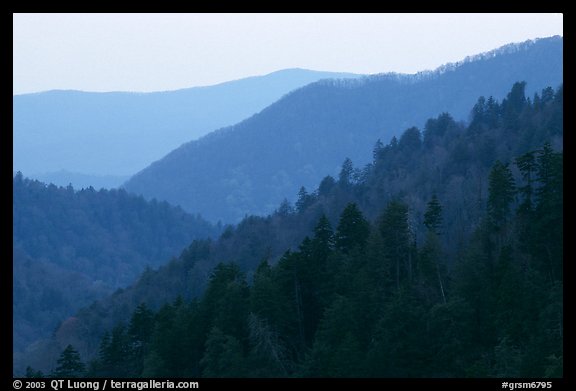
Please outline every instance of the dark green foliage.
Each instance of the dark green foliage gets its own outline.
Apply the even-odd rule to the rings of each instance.
[[[491,223],[498,227],[505,221],[508,216],[512,202],[516,193],[514,179],[508,166],[497,160],[492,169],[489,178],[488,215]]]
[[[27,179],[18,173],[13,180],[14,337],[16,350],[21,350],[38,339],[49,336],[62,320],[93,301],[110,294],[116,289],[134,282],[135,278],[148,267],[158,267],[166,260],[182,251],[193,239],[215,236],[219,230],[198,216],[193,216],[164,202],[146,201],[123,190],[106,190],[96,191],[92,188],[75,191],[70,187],[58,187]]]
[[[445,252],[438,233],[444,210],[434,195],[424,216],[427,235],[422,246],[414,245],[410,224],[410,210],[404,202],[396,200],[389,202],[375,226],[369,224],[356,204],[350,204],[343,209],[335,235],[327,216],[321,215],[311,238],[305,237],[297,251],[287,252],[274,267],[265,260],[257,267],[251,286],[246,285],[243,274],[235,264],[219,264],[212,273],[208,287],[200,301],[187,305],[180,300],[163,307],[154,316],[144,305],[137,308],[127,331],[121,328],[103,338],[100,358],[91,366],[105,372],[111,362],[121,371],[113,376],[293,377],[555,377],[563,374],[561,279],[548,280],[548,264],[526,269],[525,258],[542,242],[534,237],[534,247],[522,247],[517,240],[495,241],[495,225],[490,221],[481,224],[470,240],[457,266],[451,270],[445,262]],[[545,180],[559,173],[544,174],[545,148],[536,169],[543,172],[537,177],[551,186],[548,192],[543,192],[535,211],[528,214],[506,212],[512,225],[524,219],[537,228],[542,222],[538,207],[549,214],[559,205],[543,201],[560,184]],[[495,163],[500,174],[509,169],[501,163]],[[490,190],[499,193],[496,180]]]
[[[439,236],[433,231],[427,231],[426,238],[424,244],[420,251],[417,266],[418,277],[421,279],[421,289],[428,291],[428,297],[431,302],[437,302],[441,301],[446,305],[446,271],[445,256],[441,244]]]
[[[371,229],[356,206],[351,203],[342,213],[334,247],[329,220],[324,215],[319,219],[313,239],[304,239],[298,252],[287,253],[274,268],[264,260],[257,269],[252,287],[248,288],[250,311],[242,310],[235,287],[243,279],[234,265],[219,265],[213,274],[210,285],[200,304],[208,323],[193,323],[193,329],[204,329],[203,353],[195,358],[203,376],[212,377],[277,376],[346,377],[370,376],[383,377],[481,377],[558,376],[562,374],[562,307],[556,295],[539,295],[547,284],[539,272],[521,273],[523,253],[507,243],[494,252],[494,244],[489,240],[491,225],[482,225],[473,238],[459,268],[448,278],[437,233],[433,230],[441,220],[441,206],[434,196],[428,207],[428,235],[412,266],[408,258],[411,251],[408,207],[400,201],[390,201],[379,221],[378,229]],[[160,357],[183,357],[185,353],[172,352],[170,356],[159,353],[171,345],[169,337],[178,326],[166,324],[160,328],[158,351],[150,350],[144,362],[152,362]],[[352,227],[365,227],[369,233],[360,247],[338,244],[343,232]],[[177,363],[153,373],[175,375],[170,369]],[[364,248],[365,256],[351,250]],[[222,307],[224,301],[237,304]],[[416,276],[410,279],[410,267]],[[190,337],[183,336],[182,344]]]
[[[325,257],[330,250],[334,247],[334,233],[331,225],[326,215],[322,214],[314,230],[314,242],[317,250],[321,252],[321,256]],[[358,213],[354,217],[361,225],[362,223],[361,212],[357,210],[357,208],[353,203],[350,207],[349,215],[354,211]]]
[[[148,352],[155,325],[154,314],[145,304],[140,304],[133,314],[127,330],[127,336],[128,348],[127,355],[132,368],[127,368],[133,376],[138,375],[142,373],[144,363],[143,359]]]
[[[131,353],[131,348],[129,338],[123,325],[119,325],[113,328],[111,333],[106,332],[103,336],[100,345],[98,358],[90,364],[89,375],[97,377],[128,377],[134,374],[130,367],[132,365],[137,366],[137,361]],[[134,363],[130,362],[134,359]]]
[[[85,372],[85,364],[81,361],[79,353],[71,346],[73,345],[68,345],[61,354],[61,355],[57,362],[58,365],[52,374],[52,377],[63,378],[73,378],[82,377]]]
[[[370,376],[379,377],[426,377],[431,357],[429,345],[430,339],[424,337],[426,333],[426,311],[420,298],[410,291],[402,291],[389,300],[386,304],[382,315],[377,325],[373,336],[374,341],[368,353],[369,357],[368,369]]]
[[[44,375],[42,371],[38,370],[34,370],[32,367],[28,366],[26,369],[25,376],[27,378],[44,378]]]
[[[411,235],[410,229],[408,223],[408,206],[402,202],[395,200],[389,203],[379,221],[380,232],[383,238],[385,255],[391,262],[393,269],[390,274],[394,276],[397,291],[400,291],[401,282],[412,279],[412,264],[411,260],[412,256],[410,247]]]
[[[536,165],[535,153],[533,151],[525,154],[515,159],[516,165],[520,171],[522,179],[525,183],[525,185],[518,188],[518,192],[523,196],[523,200],[520,209],[521,212],[525,213],[529,213],[533,208],[534,189],[533,184],[536,179],[535,177]]]
[[[434,194],[428,204],[426,211],[424,215],[424,224],[426,228],[436,234],[439,234],[442,223],[442,208],[437,198],[436,194]]]
[[[533,209],[523,214],[534,220],[532,224],[525,223],[521,226],[523,243],[532,259],[532,265],[546,273],[551,280],[561,280],[563,272],[562,268],[563,248],[562,244],[563,236],[563,154],[554,151],[548,142],[541,149],[532,154],[536,156],[531,168],[534,170],[534,179],[530,181],[535,200]],[[525,167],[523,173],[529,170]]]
[[[236,264],[219,264],[214,270],[211,276],[209,285],[199,309],[206,320],[218,328],[222,333],[242,339],[247,336],[247,325],[244,318],[248,315],[249,294],[244,275],[240,270]]]
[[[357,312],[354,308],[355,304],[345,297],[337,297],[329,308],[325,312],[309,358],[306,362],[306,367],[303,375],[311,377],[358,377],[364,375],[363,359],[363,349],[357,337],[361,331],[358,318],[354,316]]]
[[[509,135],[480,121],[475,129],[457,124],[444,115],[430,124],[431,136],[438,137],[430,149],[445,152],[435,160],[424,145],[411,161],[396,153],[401,146],[393,143],[378,149],[376,159],[363,180],[332,186],[298,213],[248,218],[216,242],[197,242],[166,268],[176,275],[186,275],[184,287],[197,272],[211,275],[204,291],[152,310],[134,306],[129,328],[114,330],[102,339],[101,355],[90,368],[115,356],[116,376],[193,377],[525,377],[533,378],[552,377],[563,375],[563,247],[563,153],[549,145],[537,145],[514,156],[506,149],[495,154],[504,159],[488,162],[475,142],[494,132],[497,147]],[[126,298],[157,287],[158,281],[171,275],[164,270],[143,276],[139,287],[117,295]],[[516,121],[548,116],[525,101]],[[466,164],[460,167],[450,158],[460,145],[467,149]],[[396,186],[403,181],[408,191],[386,196],[387,185]],[[532,191],[520,191],[519,203],[514,202],[516,182],[521,190],[530,183]],[[278,243],[286,243],[283,234],[294,235],[281,254]],[[240,263],[220,263],[212,268],[217,261],[240,259]],[[501,112],[500,104],[483,102]],[[499,162],[517,161],[516,168]],[[548,105],[560,104],[548,96]],[[500,117],[494,126],[504,126]]]
[[[223,333],[215,326],[208,336],[206,343],[206,351],[204,356],[201,361],[203,376],[208,378],[229,377],[236,378],[246,376],[245,362],[242,351],[242,347],[239,341],[234,337]]]
[[[252,375],[256,377],[284,377],[289,374],[290,366],[290,362],[288,356],[288,350],[281,339],[279,334],[270,324],[267,320],[259,317],[251,312],[248,318],[250,349],[249,362],[252,369]]]
[[[341,216],[339,224],[337,228],[335,239],[336,248],[343,253],[348,253],[356,248],[363,249],[367,241],[370,230],[370,225],[364,218],[361,212],[356,204],[350,203],[344,210]]]

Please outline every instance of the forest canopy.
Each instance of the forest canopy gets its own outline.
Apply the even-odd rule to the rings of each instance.
[[[193,295],[185,286],[192,280],[182,280],[182,292],[164,296],[164,304],[141,301],[129,315],[102,334],[98,346],[79,375],[111,377],[563,377],[563,90],[548,88],[531,98],[524,97],[525,83],[516,83],[502,102],[481,97],[474,106],[469,126],[456,122],[446,113],[427,121],[423,132],[416,128],[407,129],[400,138],[374,145],[373,162],[360,170],[346,159],[338,179],[326,177],[314,192],[301,188],[295,208],[286,201],[268,218],[247,217],[236,227],[228,227],[217,241],[195,241],[180,258],[158,272],[145,274],[130,293],[132,299],[140,292],[163,292],[154,285],[167,278],[209,271],[205,289]],[[273,238],[294,238],[295,243],[277,254]],[[226,248],[234,248],[235,257],[223,257]]]

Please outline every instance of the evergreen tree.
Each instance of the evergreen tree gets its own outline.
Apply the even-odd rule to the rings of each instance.
[[[522,178],[526,184],[518,188],[518,192],[523,195],[524,199],[520,207],[521,212],[529,213],[533,208],[534,188],[534,184],[536,168],[535,152],[531,151],[526,153],[515,160],[517,166],[520,171]]]
[[[493,166],[489,178],[488,214],[491,223],[496,227],[500,227],[506,220],[509,214],[510,208],[515,195],[515,183],[511,172],[507,165],[497,160]]]
[[[304,211],[310,204],[312,200],[311,196],[308,193],[305,187],[303,185],[299,190],[298,194],[298,198],[295,205],[296,206],[296,210],[300,213]]]
[[[339,222],[336,233],[336,248],[342,252],[347,253],[356,248],[361,249],[365,247],[370,231],[370,225],[365,219],[355,203],[349,203],[342,213]]]
[[[79,353],[76,351],[72,345],[68,345],[63,351],[57,361],[57,366],[55,370],[52,374],[52,377],[61,378],[73,378],[82,377],[85,372],[85,364],[81,360]]]
[[[538,151],[537,162],[536,176],[540,186],[536,189],[536,193],[538,200],[538,208],[543,209],[555,207],[561,204],[563,192],[563,157],[561,153],[554,152],[549,142],[545,143],[542,149]]]
[[[425,377],[430,376],[427,372],[429,367],[430,345],[432,341],[426,338],[426,310],[412,292],[403,289],[402,294],[395,295],[386,305],[378,323],[367,355],[368,359],[367,371],[371,377]]]
[[[278,214],[282,216],[286,216],[289,215],[294,212],[294,209],[290,203],[286,198],[284,198],[276,212]]]
[[[335,179],[331,176],[326,176],[320,183],[319,187],[318,188],[318,194],[321,196],[328,196],[334,187],[336,183]]]
[[[525,96],[525,92],[526,82],[515,82],[511,90],[502,104],[505,115],[511,116],[511,115],[519,115],[526,105],[527,101]]]
[[[424,224],[428,230],[433,232],[436,234],[440,234],[440,230],[442,223],[442,208],[440,204],[436,194],[433,194],[432,198],[428,203],[426,211],[424,215]]]
[[[328,219],[325,214],[322,214],[317,224],[314,229],[314,237],[313,241],[315,245],[317,250],[325,257],[330,250],[334,248],[334,233],[331,225]]]
[[[362,347],[356,335],[361,332],[353,305],[347,298],[338,297],[325,313],[316,339],[310,355],[305,365],[304,376],[315,377],[357,377],[362,375],[364,367],[363,362]]]
[[[29,366],[27,366],[25,376],[27,378],[44,378],[44,375],[42,371],[40,370],[36,370]]]
[[[271,328],[278,328],[285,324],[287,320],[285,317],[288,312],[285,308],[286,304],[282,299],[278,282],[270,265],[267,260],[263,260],[256,270],[250,292],[250,313],[265,321],[269,322]]]
[[[314,230],[314,236],[311,242],[311,251],[309,261],[306,267],[308,271],[310,285],[314,293],[314,300],[318,302],[321,308],[317,316],[319,320],[322,309],[328,304],[331,294],[334,280],[333,269],[328,263],[332,261],[329,257],[332,255],[335,248],[335,236],[328,218],[323,214],[320,218]]]
[[[457,175],[446,183],[442,166],[438,172],[424,171],[439,181],[389,203],[372,228],[357,205],[373,215],[375,207],[396,192],[395,181],[420,181],[417,175],[387,176],[389,172],[407,166],[397,145],[398,154],[389,146],[383,150],[377,167],[368,172],[366,184],[347,187],[336,186],[310,201],[308,212],[289,218],[248,218],[220,242],[232,249],[217,245],[192,246],[185,251],[182,274],[189,271],[196,259],[207,259],[215,246],[217,259],[240,259],[241,263],[220,264],[213,269],[205,294],[189,303],[179,299],[154,313],[145,306],[137,307],[127,328],[119,327],[102,338],[100,358],[91,367],[90,375],[181,377],[197,376],[218,377],[317,377],[555,377],[563,375],[563,177],[563,154],[546,145],[540,150],[521,154],[515,161],[523,182],[521,203],[514,211],[514,180],[508,166],[497,160],[487,178],[482,135],[487,122],[473,132],[460,132],[453,137],[444,133],[459,129],[449,118],[426,123],[436,153],[446,146],[446,159],[461,144],[467,153],[468,164],[461,166],[470,178]],[[242,252],[238,258],[233,258],[238,243],[274,240],[265,229],[287,220],[297,223],[275,233],[304,237],[298,247],[290,241],[292,247],[274,264],[273,251]],[[488,178],[488,204],[478,213],[465,209],[483,190]],[[447,245],[459,229],[473,231],[462,233],[461,250],[443,249],[442,234]],[[247,258],[258,256],[261,261],[249,286],[242,270],[252,268]],[[343,211],[335,234],[327,216],[351,199]],[[418,215],[423,211],[423,226],[410,226],[408,201]],[[477,108],[487,119],[492,111],[499,113],[498,103],[487,101]],[[527,101],[516,118],[523,121],[535,114]],[[430,188],[439,189],[427,202],[422,197]],[[416,232],[426,234],[422,245],[416,245]],[[386,195],[368,193],[376,181],[378,190]],[[556,98],[546,97],[547,105],[557,105]],[[495,132],[511,130],[499,124]],[[448,269],[446,259],[456,259]],[[514,100],[509,95],[507,111]],[[456,186],[461,193],[451,194]]]
[[[440,293],[443,303],[446,304],[446,296],[444,280],[444,265],[441,265],[442,253],[439,237],[443,218],[442,215],[442,208],[435,193],[429,202],[424,217],[424,224],[427,228],[426,239],[419,258],[419,268],[427,282],[431,285],[437,285],[431,282],[437,280],[438,292]]]
[[[395,278],[396,290],[399,292],[401,283],[405,278],[411,278],[412,274],[412,266],[410,248],[410,240],[411,234],[408,222],[408,208],[406,204],[397,200],[393,200],[388,205],[379,221],[379,226],[384,244],[385,254],[388,259],[390,259],[393,266],[391,273]]]
[[[537,155],[537,165],[536,176],[540,186],[536,190],[537,202],[535,210],[535,222],[532,227],[533,231],[532,238],[538,237],[539,241],[532,241],[532,252],[541,269],[548,275],[551,280],[561,280],[563,273],[562,261],[563,255],[563,154],[554,152],[548,142]]]
[[[427,231],[426,238],[423,246],[421,249],[418,261],[418,268],[421,276],[424,280],[426,285],[434,288],[435,294],[429,296],[429,299],[433,300],[438,297],[445,305],[447,300],[446,297],[445,276],[446,272],[444,264],[442,263],[443,255],[442,249],[438,235],[432,231]]]
[[[475,130],[479,129],[486,120],[486,100],[484,96],[481,96],[477,101],[473,108],[471,112],[471,117],[470,129]],[[428,129],[428,122],[426,127]],[[425,141],[426,139],[426,132],[425,134]]]
[[[381,139],[378,139],[374,146],[373,151],[373,164],[377,164],[376,163],[380,158],[381,155],[384,148],[384,144],[382,143]]]
[[[150,348],[142,364],[142,372],[144,376],[184,377],[199,373],[194,370],[200,358],[195,356],[196,352],[193,345],[190,341],[196,332],[203,332],[203,325],[201,321],[196,322],[197,330],[189,330],[192,322],[188,320],[191,312],[190,306],[185,304],[181,298],[177,298],[173,303],[165,304],[157,313],[155,317],[155,329],[151,337]]]
[[[430,119],[426,122],[423,137],[423,146],[427,149],[432,149],[432,147],[437,145],[440,146],[446,134],[448,134],[458,127],[452,116],[448,113],[442,113],[435,119]],[[473,127],[472,123],[469,127]]]
[[[342,186],[347,186],[351,184],[352,183],[354,170],[353,164],[350,158],[346,158],[343,163],[342,166],[341,170],[339,174],[339,184]]]
[[[145,303],[143,303],[138,306],[133,314],[127,331],[128,347],[129,361],[131,364],[130,372],[135,376],[139,376],[142,372],[143,368],[143,360],[148,351],[150,341],[154,328],[154,319],[152,311],[149,310]]]
[[[365,259],[366,261],[366,266],[364,270],[368,281],[363,284],[363,288],[369,291],[370,299],[366,299],[366,305],[372,307],[367,312],[378,317],[381,312],[384,301],[388,298],[390,291],[393,286],[393,282],[391,260],[386,253],[384,241],[378,228],[374,227],[371,231],[367,242]]]
[[[129,343],[124,325],[118,325],[112,329],[112,333],[106,332],[101,340],[98,359],[94,366],[90,369],[96,377],[125,377],[129,376],[127,369],[127,365],[128,361],[131,357],[129,353]]]
[[[132,316],[128,329],[128,335],[133,345],[137,345],[139,347],[148,342],[152,333],[154,324],[154,320],[152,311],[150,311],[144,302],[137,307]]]
[[[249,305],[249,292],[244,273],[239,268],[237,264],[230,263],[226,264],[220,263],[214,270],[210,279],[210,283],[205,293],[201,308],[208,322],[226,334],[242,340],[247,337],[247,325],[245,320],[248,313]]]
[[[415,127],[412,127],[406,130],[405,130],[400,139],[398,143],[399,148],[402,152],[411,154],[411,153],[419,151],[421,147],[421,133],[419,129]]]
[[[296,359],[305,353],[307,339],[304,316],[304,302],[303,298],[304,294],[301,257],[299,253],[295,252],[287,251],[281,258],[275,268],[274,273],[274,283],[278,290],[278,300],[276,305],[283,315],[270,320],[289,343],[290,352],[290,356]]]
[[[219,328],[214,327],[211,331],[206,342],[206,348],[204,356],[201,361],[202,369],[202,373],[204,377],[212,378],[227,377],[242,377],[246,376],[245,360],[243,354],[241,344],[235,337],[224,334]]]

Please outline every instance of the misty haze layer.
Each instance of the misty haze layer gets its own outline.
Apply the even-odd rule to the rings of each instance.
[[[144,93],[115,92],[101,93],[74,91],[51,91],[40,93],[13,96],[13,170],[23,172],[26,176],[63,186],[72,183],[75,188],[88,187],[117,187],[130,176],[189,140],[195,139],[215,129],[236,123],[261,110],[292,90],[323,78],[357,77],[352,74],[310,71],[301,69],[287,69],[264,76],[252,77],[206,87],[198,87],[166,92]]]
[[[136,175],[125,184],[127,190],[152,198],[166,200],[213,221],[236,222],[247,214],[264,214],[273,211],[285,197],[294,200],[300,186],[313,187],[326,175],[336,175],[344,158],[351,158],[356,167],[364,167],[377,139],[386,143],[410,126],[422,127],[426,119],[442,112],[449,112],[457,120],[467,120],[470,109],[480,94],[500,99],[505,96],[508,87],[517,81],[526,81],[528,97],[546,86],[556,87],[562,82],[563,72],[562,37],[554,37],[504,47],[455,65],[442,67],[436,71],[411,75],[377,75],[349,81],[320,81],[295,91],[256,115],[234,126],[222,129],[184,145]]]

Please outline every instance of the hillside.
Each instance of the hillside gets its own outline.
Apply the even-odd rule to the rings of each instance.
[[[562,81],[563,73],[562,37],[555,37],[508,46],[433,71],[410,75],[377,75],[354,80],[319,81],[294,91],[256,115],[236,125],[218,130],[198,140],[187,143],[132,177],[124,186],[128,191],[168,201],[191,212],[200,213],[210,221],[237,222],[246,215],[271,213],[285,197],[294,202],[299,186],[314,187],[325,175],[335,175],[346,156],[357,166],[365,165],[376,140],[388,140],[410,126],[422,127],[427,119],[448,111],[456,121],[468,120],[469,110],[479,95],[503,99],[510,85],[519,80],[527,81],[527,96],[547,86],[558,87]]]
[[[185,142],[195,139],[217,128],[236,123],[261,110],[292,90],[323,78],[357,77],[352,74],[313,71],[301,69],[286,69],[263,76],[251,77],[206,87],[197,87],[171,91],[148,93],[115,92],[101,93],[74,91],[53,91],[13,96],[13,170],[23,172],[26,176],[64,186],[72,183],[75,188],[90,187],[117,187],[126,175],[132,175]]]
[[[76,312],[81,307],[112,293],[115,289],[128,285],[148,267],[156,267],[171,257],[178,255],[191,240],[213,237],[219,230],[198,216],[192,216],[164,202],[146,201],[142,198],[127,194],[124,190],[96,191],[92,188],[76,191],[71,187],[63,188],[24,178],[18,173],[13,180],[13,222],[14,350],[20,351],[36,340],[48,337],[54,330],[60,321]]]
[[[363,169],[354,168],[348,160],[342,165],[337,179],[326,177],[309,193],[301,192],[294,207],[284,201],[270,217],[249,216],[235,227],[228,227],[218,240],[195,241],[182,254],[157,270],[147,270],[134,285],[79,311],[76,317],[64,321],[52,340],[40,346],[27,357],[27,363],[46,371],[66,345],[73,344],[85,359],[99,359],[90,367],[90,376],[376,376],[376,377],[541,377],[562,375],[562,334],[555,320],[561,319],[563,194],[562,196],[563,89],[546,88],[530,99],[525,98],[525,83],[515,83],[502,101],[480,97],[471,110],[471,121],[467,127],[453,119],[447,112],[426,121],[423,131],[408,127],[399,138],[375,145],[371,163]],[[137,337],[147,348],[148,356],[134,355],[128,350],[117,349]],[[137,329],[146,334],[134,334],[134,324],[146,319],[157,326]],[[105,356],[107,351],[126,351],[125,355]],[[100,340],[107,330],[111,339]],[[282,355],[270,356],[272,348]]]

